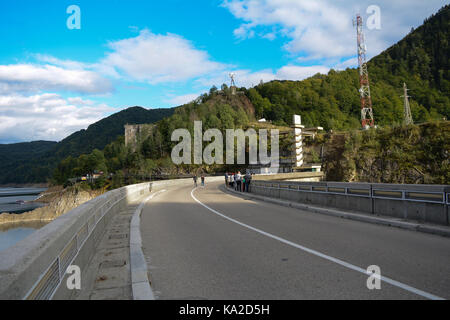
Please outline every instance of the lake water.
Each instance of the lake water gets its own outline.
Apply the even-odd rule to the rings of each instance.
[[[39,193],[43,192],[47,189],[43,188],[0,188],[0,213],[6,212],[13,213],[21,213],[33,210],[34,209],[43,206],[43,205],[39,203],[29,202],[34,200],[38,197]],[[23,201],[23,203],[19,203],[16,201]]]
[[[40,193],[46,190],[45,188],[0,188],[0,213],[6,212],[20,214],[43,206],[43,204],[31,202],[28,202],[36,199]],[[0,251],[4,250],[14,245],[18,242],[24,239],[38,229],[44,226],[47,223],[31,223],[19,223],[0,225]]]
[[[48,223],[42,222],[29,222],[27,223],[20,223],[16,224],[0,225],[0,252],[8,248],[13,246],[30,235],[37,230],[41,228]]]

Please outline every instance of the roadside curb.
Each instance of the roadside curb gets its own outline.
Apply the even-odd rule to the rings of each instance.
[[[148,271],[147,264],[142,248],[142,241],[140,229],[140,218],[144,205],[155,196],[166,191],[165,189],[152,194],[142,201],[134,213],[130,225],[130,265],[132,288],[132,292],[133,300],[155,300],[155,297],[151,288],[148,276]]]
[[[450,228],[441,227],[411,222],[397,220],[389,218],[366,215],[341,211],[337,209],[331,209],[307,205],[290,201],[257,195],[250,193],[242,193],[222,186],[219,188],[223,191],[243,197],[247,197],[274,204],[308,211],[321,214],[352,220],[374,224],[383,225],[413,231],[437,235],[450,238]]]

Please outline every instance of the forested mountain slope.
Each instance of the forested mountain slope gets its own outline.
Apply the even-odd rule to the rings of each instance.
[[[434,119],[450,119],[450,50],[449,46],[450,32],[450,6],[446,5],[436,14],[426,20],[423,25],[415,30],[393,46],[372,59],[368,63],[375,120],[377,124],[383,126],[401,123],[403,119],[403,83],[408,84],[412,114],[415,122],[424,122]],[[359,73],[357,69],[347,69],[339,72],[332,69],[327,75],[317,75],[303,81],[274,81],[260,85],[249,90],[248,94],[255,107],[257,116],[266,118],[282,124],[289,124],[294,113],[302,115],[305,126],[322,126],[326,129],[342,130],[360,127]]]
[[[91,125],[85,130],[81,130],[71,135],[58,143],[54,142],[37,142],[0,145],[0,184],[17,183],[32,183],[45,182],[51,177],[53,170],[60,161],[69,156],[77,157],[83,154],[92,152],[95,149],[102,149],[123,134],[124,130],[124,125],[128,123],[138,124],[145,123],[153,123],[171,115],[175,109],[145,109],[141,107],[132,107],[114,114]]]

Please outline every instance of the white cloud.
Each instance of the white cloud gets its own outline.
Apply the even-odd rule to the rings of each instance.
[[[86,106],[95,104],[95,102],[91,100],[86,100],[80,97],[70,97],[66,100],[71,104],[72,104],[80,106]]]
[[[260,35],[261,37],[269,40],[272,41],[276,39],[276,32],[271,32],[267,33],[263,33]]]
[[[178,106],[186,104],[191,102],[197,99],[201,94],[199,93],[192,93],[194,94],[189,94],[178,96],[172,97],[168,99],[165,100],[165,101],[170,103],[174,105],[174,106]]]
[[[186,81],[219,71],[226,66],[212,61],[206,51],[196,49],[192,43],[175,34],[157,35],[145,30],[135,37],[108,43],[111,52],[106,53],[105,58],[94,63],[86,63],[77,61],[60,59],[49,55],[35,54],[36,63],[30,64],[0,65],[0,143],[34,140],[58,140],[103,118],[106,114],[115,111],[111,107],[80,97],[63,98],[60,94],[47,92],[75,92],[88,95],[108,93],[113,90],[111,81],[104,77],[126,80],[146,82],[151,84]],[[177,105],[189,102],[197,98],[198,94],[190,94],[176,97],[174,94],[169,101]]]
[[[262,79],[265,82],[270,81],[275,79],[275,75],[271,69],[267,69],[254,72],[250,70],[228,70],[216,73],[210,76],[201,78],[196,81],[203,86],[210,87],[215,86],[219,88],[224,84],[230,85],[230,79],[229,74],[234,72],[235,76],[235,82],[238,87],[250,87],[259,84]]]
[[[252,30],[250,29],[254,26],[251,24],[243,24],[238,28],[233,31],[234,34],[237,38],[242,39],[252,38],[255,36],[255,32]]]
[[[327,74],[330,68],[323,66],[300,66],[288,65],[290,66],[285,66],[278,70],[277,75],[277,79],[284,80],[303,80],[312,76],[318,73]]]
[[[172,34],[162,35],[154,34],[147,30],[143,30],[137,37],[117,41],[108,43],[113,52],[107,54],[101,64],[115,69],[123,73],[128,77],[135,80],[147,82],[153,84],[184,81],[195,78],[221,69],[225,66],[211,60],[207,52],[196,49],[192,43],[178,35]]]
[[[255,30],[277,27],[278,31],[268,39],[272,39],[276,35],[287,38],[284,48],[289,52],[303,57],[303,61],[308,60],[350,57],[356,55],[356,30],[352,25],[352,21],[356,14],[360,12],[364,19],[370,16],[365,12],[370,5],[378,5],[381,10],[381,30],[365,30],[369,58],[379,53],[402,38],[410,31],[411,27],[421,25],[424,19],[432,14],[449,1],[435,0],[421,1],[399,0],[379,0],[375,3],[370,0],[279,0],[228,0],[223,2],[222,6],[226,8],[237,18],[243,20],[241,26],[235,30],[235,36],[241,39],[255,35]],[[265,32],[256,32],[264,38]]]
[[[85,63],[77,61],[71,60],[63,60],[50,55],[35,54],[37,55],[34,55],[39,62],[45,63],[66,69],[73,70],[78,70],[91,72],[102,76],[111,77],[117,79],[121,77],[114,68],[113,66],[112,66],[97,62],[98,63]],[[109,85],[109,80],[105,80],[106,81]]]
[[[249,70],[235,70],[231,71],[235,74],[235,82],[238,87],[246,87],[248,88],[259,84],[261,80],[264,82],[270,81],[275,79],[276,77],[271,69],[266,69],[253,72]],[[229,85],[229,80],[225,82]]]
[[[111,82],[103,78],[95,72],[78,69],[67,69],[51,65],[16,64],[14,65],[0,65],[0,94],[15,92],[37,92],[49,90],[58,90],[82,93],[85,94],[97,94],[110,92],[112,89]]]
[[[47,140],[59,141],[74,132],[85,128],[116,110],[104,104],[98,104],[93,101],[83,99],[79,97],[74,97],[66,99],[57,94],[49,93],[29,96],[25,96],[16,94],[10,95],[0,95],[0,143],[7,143],[24,141]]]
[[[319,65],[315,66],[302,66],[288,65],[278,69],[275,73],[272,69],[267,69],[254,72],[250,70],[239,70],[225,71],[213,77],[206,77],[198,80],[199,83],[205,86],[210,87],[214,86],[220,87],[223,83],[230,84],[229,72],[233,72],[235,75],[235,79],[237,87],[244,87],[249,88],[258,85],[261,81],[266,82],[274,80],[303,80],[318,73],[327,74],[330,69],[329,67]]]
[[[354,68],[358,67],[358,59],[357,57],[353,57],[355,58],[348,59],[342,62],[337,64],[334,68],[336,70],[344,70],[347,68]]]
[[[34,55],[39,62],[41,62],[46,63],[68,69],[79,70],[88,69],[92,66],[89,64],[77,61],[69,60],[63,60],[50,55],[36,54]]]

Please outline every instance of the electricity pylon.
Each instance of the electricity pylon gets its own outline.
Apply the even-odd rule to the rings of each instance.
[[[370,89],[369,80],[369,76],[366,58],[366,53],[367,49],[365,43],[365,39],[363,29],[363,21],[362,17],[358,13],[356,19],[357,33],[358,63],[359,62],[360,87],[359,92],[360,92],[361,108],[361,121],[363,129],[367,129],[375,126]]]

